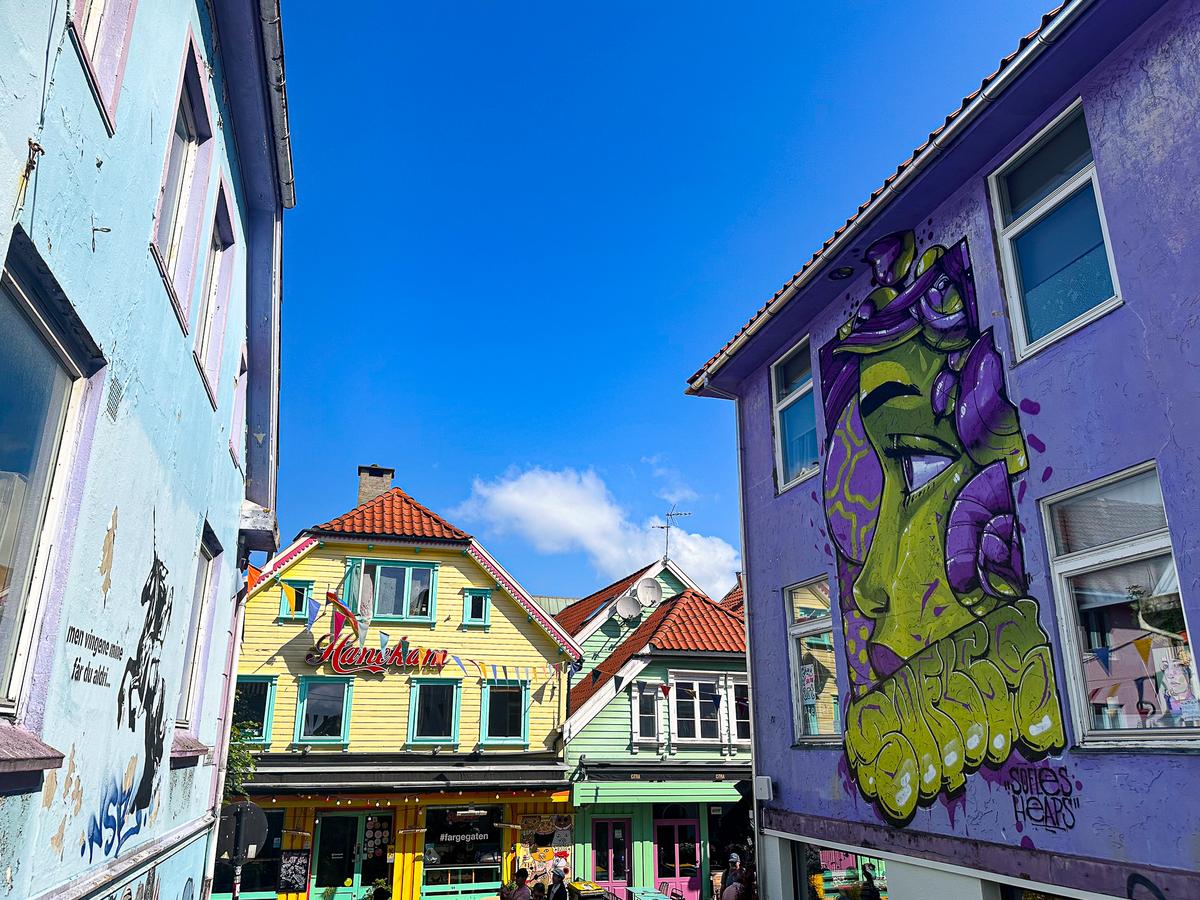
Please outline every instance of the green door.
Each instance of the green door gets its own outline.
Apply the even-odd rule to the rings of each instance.
[[[325,888],[335,887],[334,900],[359,900],[363,892],[361,886],[360,857],[364,816],[360,814],[340,814],[322,813],[317,821],[311,896],[325,900]]]

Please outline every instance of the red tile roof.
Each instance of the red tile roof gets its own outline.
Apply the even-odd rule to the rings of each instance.
[[[310,533],[329,533],[349,535],[396,537],[464,542],[471,540],[471,535],[453,525],[412,498],[399,488],[392,488],[374,499],[363,503],[351,510],[327,522],[309,529]]]
[[[649,566],[647,566],[569,605],[555,615],[556,621],[574,637],[601,607],[622,594],[636,583]]]
[[[644,651],[685,651],[697,653],[746,653],[744,624],[741,615],[730,611],[699,592],[690,589],[662,604],[597,667],[598,675],[590,674],[571,686],[569,712],[573,714],[634,656]]]
[[[763,316],[777,306],[784,305],[787,301],[780,302],[795,283],[813,267],[823,261],[823,255],[843,233],[855,225],[860,216],[880,197],[921,154],[925,153],[948,126],[1011,64],[1013,60],[1055,20],[1066,6],[1064,2],[1043,16],[1038,27],[1020,40],[1015,51],[1002,59],[997,68],[983,79],[978,89],[964,97],[959,107],[949,114],[941,124],[931,132],[926,140],[892,173],[824,243],[782,287],[743,325],[741,329],[687,381],[694,391],[713,364],[728,350]],[[894,198],[897,193],[893,193],[885,202]]]
[[[722,607],[740,616],[744,615],[744,592],[741,573],[738,573],[736,583],[719,602]]]

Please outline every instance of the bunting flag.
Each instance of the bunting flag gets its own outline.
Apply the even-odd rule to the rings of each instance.
[[[639,692],[644,692],[648,690],[647,682],[640,680],[639,679],[636,683]]]
[[[406,636],[401,638],[401,657],[404,662],[404,666],[407,667],[407,660],[409,652],[409,644]]]
[[[671,689],[671,684],[663,684],[659,686],[662,693],[665,698],[669,696]]]
[[[477,660],[468,660],[478,667],[479,671],[479,678],[486,680],[487,676],[486,668],[483,663]]]
[[[490,669],[491,667],[492,680],[498,680],[497,667],[495,664],[491,664]]]
[[[592,684],[594,684],[599,680],[600,674],[599,669],[594,669],[591,673]]]
[[[281,591],[289,614],[294,614],[297,610],[297,598],[296,589],[290,585],[280,582]]]
[[[1134,640],[1132,642],[1137,650],[1145,666],[1148,668],[1150,664],[1150,656],[1152,636],[1148,635]]]
[[[380,652],[386,652],[388,641],[389,643],[389,636],[385,631],[380,631],[379,634]]]
[[[508,667],[501,665],[504,680],[508,680],[509,677],[508,672]]]
[[[334,641],[339,636],[345,623],[346,619],[346,615],[336,608],[332,615],[332,634]]]
[[[624,681],[623,677],[618,674],[614,674],[613,679],[614,687],[617,692],[620,692],[622,685]]]
[[[712,701],[715,708],[719,709],[721,701],[721,695],[719,691],[712,696]]]
[[[320,613],[320,604],[317,599],[310,597],[307,603],[307,609],[306,628],[311,633],[316,620]]]
[[[1092,649],[1093,654],[1107,675],[1111,675],[1111,659],[1110,661],[1111,648],[1105,647],[1097,647]]]
[[[459,656],[451,656],[452,659],[458,666],[466,677],[468,674],[467,670]]]
[[[339,597],[335,591],[328,591],[326,594],[326,603],[334,607],[335,615],[340,612],[342,616],[342,622],[349,621],[350,625],[356,636],[360,636],[360,626],[358,618],[355,614]],[[339,626],[335,631],[335,636],[341,630]]]

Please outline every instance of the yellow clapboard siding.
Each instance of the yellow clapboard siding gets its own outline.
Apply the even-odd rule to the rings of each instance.
[[[405,673],[393,669],[379,676],[361,672],[354,675],[348,752],[395,752],[403,749],[407,738],[410,688],[413,675],[461,679],[459,748],[473,748],[479,740],[482,681],[476,668],[465,663],[473,658],[498,667],[553,666],[569,659],[552,639],[475,561],[460,550],[374,546],[326,543],[280,574],[287,580],[311,582],[323,609],[314,629],[318,636],[330,629],[330,612],[324,601],[325,591],[336,589],[344,577],[347,557],[438,564],[434,625],[392,622],[373,623],[367,631],[366,646],[379,648],[380,630],[387,633],[390,647],[407,638],[411,646],[439,648],[463,659],[467,674],[451,660],[440,672],[429,669]],[[265,749],[275,753],[285,751],[293,742],[301,676],[334,674],[327,663],[316,669],[305,661],[314,641],[302,622],[279,619],[280,591],[269,587],[250,599],[246,614],[239,667],[240,675],[275,675],[274,713],[269,745]],[[555,750],[555,733],[565,714],[565,678],[552,672],[533,675],[530,685],[529,745],[532,750]],[[465,588],[490,588],[493,594],[489,629],[462,628]],[[344,752],[339,746],[313,747],[312,752]]]

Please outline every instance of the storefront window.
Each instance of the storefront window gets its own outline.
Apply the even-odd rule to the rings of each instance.
[[[424,885],[431,886],[475,885],[479,889],[499,889],[501,881],[502,839],[500,806],[474,808],[431,808],[426,811],[426,829],[424,855]]]
[[[799,896],[811,899],[860,896],[864,888],[874,885],[883,900],[888,900],[886,865],[884,860],[828,848],[797,843],[793,845],[797,879],[802,886],[798,892]]]
[[[267,834],[265,841],[254,859],[244,864],[242,869],[241,892],[243,899],[263,895],[274,899],[278,883],[284,821],[284,812],[280,810],[266,810]],[[212,892],[214,896],[231,895],[234,867],[228,860],[216,859]]]

